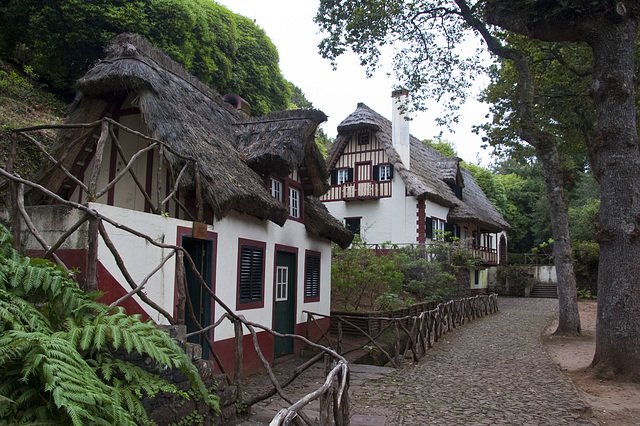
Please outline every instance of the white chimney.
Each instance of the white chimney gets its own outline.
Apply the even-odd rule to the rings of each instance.
[[[408,92],[404,89],[392,91],[392,142],[393,146],[398,153],[402,162],[408,171],[410,168],[410,144],[409,121],[405,119],[404,111],[407,107],[406,103]]]

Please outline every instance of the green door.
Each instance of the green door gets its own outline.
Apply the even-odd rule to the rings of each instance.
[[[274,331],[284,334],[290,334],[294,333],[295,321],[295,289],[296,263],[295,254],[286,252],[278,251],[276,257],[276,261],[274,315]],[[293,353],[293,339],[274,337],[274,358]]]
[[[192,304],[195,317],[200,325],[204,328],[212,324],[212,301],[210,296],[206,290],[202,288],[196,275],[185,258],[184,264],[189,296]],[[184,236],[182,239],[182,246],[189,254],[193,260],[198,271],[201,275],[207,285],[211,288],[212,280],[212,263],[213,241],[196,239]],[[209,348],[204,338],[203,333],[189,337],[187,340],[192,343],[197,343],[203,346],[203,359],[209,359]],[[187,334],[198,330],[196,324],[189,313],[189,308],[187,303],[185,323],[187,327]]]

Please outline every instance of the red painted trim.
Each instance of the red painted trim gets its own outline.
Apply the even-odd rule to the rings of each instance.
[[[100,291],[104,293],[97,301],[109,305],[128,293],[121,283],[117,281],[105,266],[98,261],[97,270],[98,287]],[[87,249],[58,249],[56,254],[65,264],[69,268],[76,268],[80,271],[75,278],[78,283],[84,282],[87,268]],[[143,320],[145,320],[150,317],[137,301],[132,296],[118,305],[124,307],[129,315],[140,314]],[[33,258],[41,258],[45,255],[45,250],[28,250],[27,255]]]
[[[243,369],[242,378],[265,370],[255,350],[251,334],[243,335],[242,343],[243,349]],[[229,338],[214,343],[214,349],[220,360],[222,365],[227,372],[233,372],[235,369],[235,342],[234,338]],[[322,332],[327,333],[329,329],[330,322],[329,318],[323,318],[321,319],[316,319],[315,323],[311,325],[307,335],[306,322],[296,324],[294,332],[299,335],[304,336],[315,342],[322,338]],[[261,331],[256,334],[262,353],[270,364],[273,360],[274,347],[273,349],[273,337],[267,331]],[[298,356],[304,344],[297,338],[294,342],[294,354]],[[217,365],[215,371],[219,371]]]
[[[216,291],[216,282],[218,238],[218,233],[211,231],[207,231],[207,240],[213,242],[213,249],[211,255],[211,281],[210,286],[215,295]],[[177,226],[177,235],[176,244],[182,246],[182,238],[185,236],[192,237],[193,232],[192,228]],[[177,318],[177,292],[178,288],[177,275],[177,267],[176,270],[176,275],[174,278],[174,291],[173,314],[174,319],[178,322],[182,319]],[[215,317],[216,303],[212,299],[211,310],[210,324],[215,323]],[[209,338],[214,342],[214,336],[215,328],[209,331]],[[177,261],[177,255],[176,257],[176,263]]]
[[[424,200],[418,200],[417,205],[417,242],[420,244],[426,244],[426,208]]]
[[[125,289],[102,264],[101,262],[98,262],[98,286],[100,291],[104,292],[104,294],[98,301],[102,303],[108,304],[112,303],[129,292]],[[144,321],[150,317],[141,306],[133,297],[130,297],[118,305],[124,307],[128,315],[138,314],[141,315],[141,319]]]
[[[266,242],[246,239],[242,238],[238,238],[237,255],[237,269],[236,276],[237,274],[236,295],[236,310],[242,310],[263,308],[265,299],[265,287],[266,253]],[[263,248],[263,261],[262,265],[263,269],[262,274],[261,301],[250,303],[240,303],[239,296],[240,292],[239,288],[240,284],[241,251],[241,250],[242,245],[257,247]]]
[[[322,279],[321,272],[322,258],[320,252],[307,249],[305,251],[304,266],[303,285],[304,303],[319,302],[320,300],[320,295]],[[319,260],[318,282],[318,297],[306,297],[306,287],[307,265],[307,260],[306,262],[308,256],[317,256]]]

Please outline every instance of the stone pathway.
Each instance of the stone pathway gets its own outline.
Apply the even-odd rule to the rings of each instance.
[[[464,325],[444,335],[418,364],[405,363],[405,368],[396,369],[353,365],[350,390],[351,396],[352,426],[419,425],[590,425],[598,424],[581,398],[572,382],[562,374],[546,353],[540,341],[540,334],[550,324],[557,313],[557,299],[522,299],[500,297],[499,303],[500,312]],[[254,408],[254,416],[242,425],[266,425],[279,409],[274,400]],[[311,407],[306,413],[313,420],[317,415],[317,408]],[[319,366],[315,374],[322,373]]]

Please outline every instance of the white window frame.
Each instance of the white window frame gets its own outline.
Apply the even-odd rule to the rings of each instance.
[[[300,218],[300,191],[296,188],[289,186],[289,215],[294,218]]]
[[[337,169],[337,185],[345,184],[348,180],[349,174],[349,169]]]
[[[282,202],[283,200],[283,189],[284,185],[282,181],[272,178],[270,180],[270,191],[272,196],[276,199]]]
[[[437,218],[432,218],[432,240],[438,240],[443,241],[444,239],[444,229],[445,221],[442,220]]]
[[[391,179],[391,164],[387,164],[383,165],[379,165],[378,168],[378,180],[381,181],[390,181]]]
[[[276,277],[276,290],[275,301],[286,301],[288,298],[288,266],[277,266]]]

